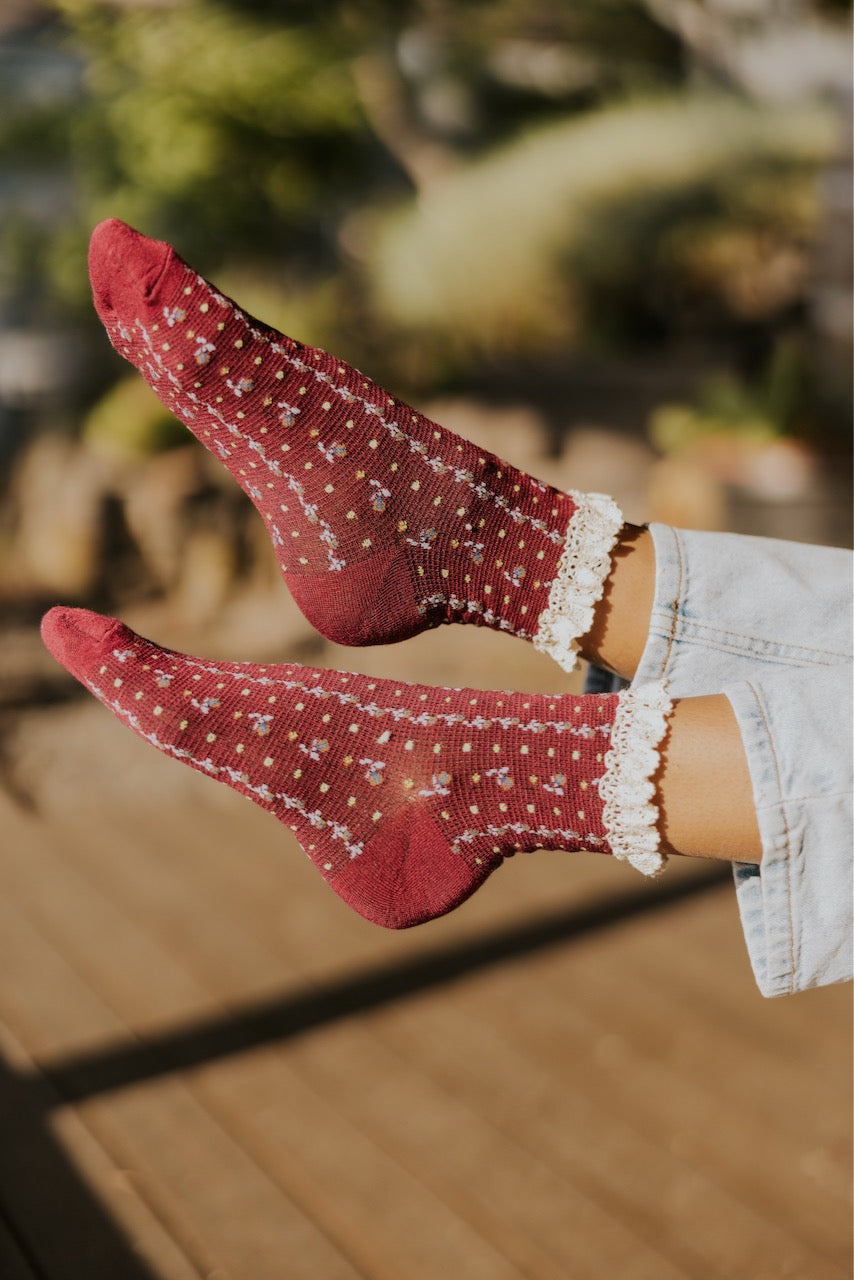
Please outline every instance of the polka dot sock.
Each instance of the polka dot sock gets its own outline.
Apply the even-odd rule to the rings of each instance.
[[[575,664],[574,642],[588,630],[610,566],[610,552],[624,521],[614,503],[602,495],[562,494],[423,417],[335,357],[281,335],[242,312],[187,265],[168,244],[149,239],[113,218],[95,228],[89,252],[95,306],[116,349],[137,367],[163,401],[226,466],[263,516],[288,586],[308,619],[322,634],[339,643],[357,645],[393,642],[444,622],[485,624],[531,640],[568,670]]]
[[[46,615],[41,630],[50,652],[122,721],[163,752],[245,794],[288,826],[331,887],[359,913],[378,924],[400,929],[443,914],[462,902],[510,855],[543,847],[611,851],[651,874],[661,867],[652,782],[669,704],[659,685],[618,695],[554,696],[434,688],[289,664],[272,666],[204,661],[158,647],[116,621],[81,609],[55,608]]]

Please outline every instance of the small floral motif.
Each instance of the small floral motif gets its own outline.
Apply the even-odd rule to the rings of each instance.
[[[236,396],[240,397],[252,391],[254,387],[254,383],[252,379],[244,377],[239,379],[235,382],[230,379],[226,379],[226,383]]]
[[[317,447],[327,461],[332,463],[337,459],[346,456],[347,450],[345,445],[339,442],[335,442],[330,446],[325,446],[322,442],[318,442]]]
[[[477,543],[473,541],[467,541],[462,544],[469,550],[469,555],[475,564],[479,565],[483,563],[483,558],[484,543],[481,542]]]
[[[374,492],[371,497],[371,505],[374,511],[380,514],[385,511],[386,501],[391,495],[390,490],[382,486],[379,481],[374,479],[370,481],[370,485],[374,488]]]
[[[168,688],[174,680],[174,674],[157,669],[155,672],[155,682],[158,687],[162,689]]]
[[[452,780],[452,775],[446,771],[441,771],[432,775],[430,787],[419,791],[419,795],[423,797],[430,797],[438,795],[442,796],[446,796],[450,794],[450,784]]]
[[[289,427],[293,426],[297,417],[300,412],[299,408],[286,402],[279,402],[276,407],[282,411],[279,421],[282,426]]]
[[[423,550],[431,550],[434,543],[438,535],[438,530],[432,527],[420,531],[418,538],[407,538],[406,542]]]
[[[564,796],[567,780],[566,775],[561,773],[551,775],[549,783],[543,783],[543,789],[548,792],[560,796]]]
[[[385,762],[372,760],[369,758],[362,758],[358,763],[368,766],[364,775],[371,786],[379,786],[384,780],[384,771],[386,767]]]
[[[273,718],[271,714],[265,714],[254,712],[248,714],[248,719],[254,722],[253,727],[254,732],[260,736],[265,736],[269,733]]]
[[[502,790],[507,790],[512,789],[514,785],[514,780],[510,775],[508,766],[503,766],[499,768],[487,770],[486,777],[495,777],[496,785]]]
[[[521,584],[525,576],[526,570],[523,565],[516,565],[511,572],[504,570],[503,575],[511,584],[518,588]]]
[[[330,745],[327,739],[322,739],[314,738],[308,746],[300,742],[299,749],[312,760],[319,761],[323,755],[329,751]]]
[[[207,715],[209,711],[218,707],[221,705],[221,699],[214,697],[205,697],[200,700],[195,699],[191,699],[191,705],[197,708],[203,715]]]
[[[117,650],[113,650],[113,655],[119,662],[124,664],[128,659],[135,656],[135,652],[133,649],[121,650],[115,649]]]
[[[186,312],[177,305],[171,308],[163,307],[163,315],[169,327],[174,327],[175,324],[183,321],[186,317]]]
[[[197,349],[194,356],[195,361],[198,365],[203,366],[207,365],[210,361],[211,355],[215,350],[215,345],[202,336],[196,336]]]

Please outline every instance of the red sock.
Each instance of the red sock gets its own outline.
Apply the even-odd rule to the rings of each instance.
[[[45,617],[41,632],[51,652],[121,720],[166,754],[227,783],[275,815],[294,832],[309,857],[340,896],[366,918],[388,927],[403,928],[445,913],[469,896],[507,856],[544,847],[599,850],[626,857],[647,874],[661,867],[652,783],[669,703],[658,685],[620,695],[552,696],[434,688],[299,666],[207,662],[157,647],[118,622],[84,610],[56,608]]]
[[[326,637],[343,644],[375,644],[399,640],[442,622],[474,622],[531,639],[569,670],[574,663],[572,643],[589,629],[623,519],[614,504],[600,495],[562,494],[421,416],[333,356],[283,336],[245,314],[185,264],[167,244],[147,238],[115,219],[100,224],[91,237],[90,268],[96,308],[116,349],[138,368],[165,403],[226,466],[263,516],[289,589],[312,624]]]

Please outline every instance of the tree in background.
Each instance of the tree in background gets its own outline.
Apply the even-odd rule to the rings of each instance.
[[[42,227],[10,216],[0,248],[10,291],[35,314],[63,304],[70,315],[86,312],[85,241],[92,223],[111,213],[168,240],[265,318],[344,353],[382,376],[415,386],[499,355],[502,363],[579,349],[620,350],[686,339],[767,351],[777,329],[797,315],[806,295],[809,244],[819,213],[814,177],[833,151],[835,123],[820,76],[799,87],[796,110],[780,103],[773,74],[792,53],[766,48],[771,37],[820,29],[816,7],[765,0],[572,0],[348,0],[149,3],[55,0],[41,39],[63,39],[83,63],[82,89],[58,110],[26,101],[0,115],[0,156],[27,154],[49,170],[71,162],[74,202],[60,221]]]

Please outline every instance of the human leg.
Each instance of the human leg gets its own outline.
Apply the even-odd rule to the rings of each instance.
[[[614,696],[542,695],[439,689],[303,667],[208,662],[160,649],[117,622],[83,610],[56,609],[47,616],[42,630],[49,648],[116,716],[162,752],[234,787],[287,824],[336,892],[368,918],[391,927],[407,927],[448,911],[469,896],[506,857],[544,847],[612,853],[651,875],[661,867],[667,849],[703,855],[687,817],[704,758],[716,761],[699,781],[719,802],[707,802],[707,820],[722,823],[720,848],[733,837],[733,856],[744,856],[749,836],[737,830],[731,797],[722,791],[728,748],[718,706],[692,716],[673,711],[660,684]]]
[[[850,978],[852,969],[852,822],[851,555],[847,551],[766,539],[686,531],[653,524],[655,586],[648,640],[634,674],[637,683],[665,679],[679,715],[723,692],[735,716],[740,742],[732,753],[746,755],[762,853],[761,861],[739,857],[734,868],[737,897],[745,938],[758,984],[764,995],[777,995]],[[707,794],[697,787],[692,804],[699,819]],[[719,837],[718,824],[706,827],[713,841]],[[722,856],[729,856],[732,846],[722,846]]]
[[[615,503],[601,495],[559,492],[420,415],[335,357],[293,341],[246,315],[187,266],[168,245],[147,238],[112,219],[94,231],[89,259],[95,305],[113,343],[141,372],[165,403],[224,464],[254,503],[265,522],[287,585],[313,625],[328,637],[346,644],[374,644],[397,640],[443,622],[482,624],[530,639],[569,669],[575,664],[575,641],[589,630],[611,566],[610,555],[624,527]]]

